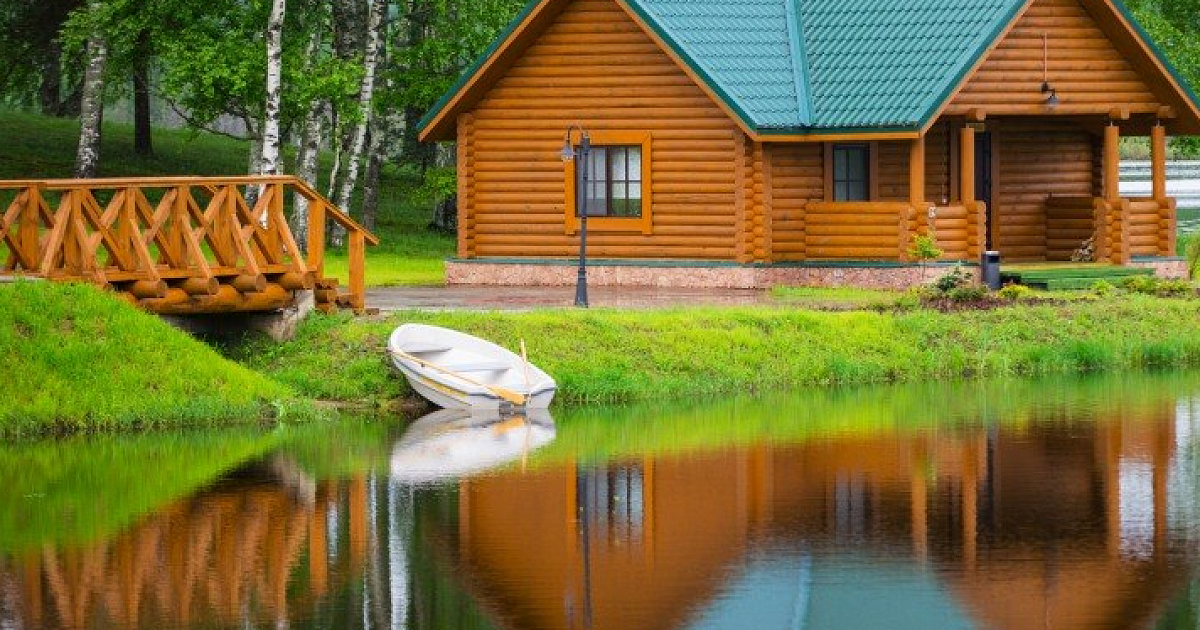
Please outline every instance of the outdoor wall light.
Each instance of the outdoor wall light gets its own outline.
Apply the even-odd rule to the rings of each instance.
[[[1060,102],[1059,98],[1057,96],[1056,91],[1048,82],[1044,82],[1041,88],[1041,92],[1043,96],[1044,103],[1047,107],[1052,109],[1058,106]]]
[[[566,131],[564,143],[560,156],[564,163],[575,161],[575,211],[580,223],[579,267],[578,265],[575,306],[588,308],[588,299],[586,265],[587,223],[587,193],[589,164],[591,145],[590,136],[579,124],[572,124]],[[577,152],[573,145],[571,135],[573,131],[578,131],[582,137]]]

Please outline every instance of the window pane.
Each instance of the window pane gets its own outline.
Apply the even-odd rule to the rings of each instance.
[[[835,149],[834,179],[837,181],[844,181],[847,179],[848,165],[848,159],[847,155],[848,151],[844,148],[840,147]]]
[[[595,147],[590,153],[589,164],[589,178],[593,181],[605,181],[607,170],[607,149]]]
[[[848,179],[856,182],[865,181],[865,173],[863,156],[865,152],[860,148],[847,151],[848,167]]]
[[[642,197],[642,184],[639,182],[634,182],[629,185],[629,190],[628,197],[631,199],[635,199],[640,200]]]
[[[641,147],[630,147],[628,151],[628,169],[629,175],[628,179],[632,181],[642,181],[642,175]]]
[[[625,148],[616,148],[611,151],[611,173],[613,181],[622,181],[627,179],[626,159],[627,151]],[[622,195],[614,193],[614,197],[621,197]]]
[[[626,184],[620,180],[615,180],[612,186],[612,194],[614,200],[623,200],[628,197]]]
[[[853,181],[848,183],[848,192],[847,201],[866,201],[867,199],[866,183],[863,181]]]
[[[834,201],[844,201],[848,200],[848,187],[845,181],[835,182],[834,191]]]

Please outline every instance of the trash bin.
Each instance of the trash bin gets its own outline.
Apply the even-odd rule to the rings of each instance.
[[[1001,289],[1000,270],[1000,263],[1001,259],[1000,252],[996,251],[985,251],[981,256],[981,279],[983,284],[991,290],[995,291]]]

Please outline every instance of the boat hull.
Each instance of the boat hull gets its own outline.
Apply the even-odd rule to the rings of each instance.
[[[448,409],[497,410],[515,406],[531,409],[544,409],[549,407],[556,392],[556,383],[543,371],[526,363],[522,358],[495,344],[451,330],[426,325],[406,324],[396,329],[389,339],[389,353],[393,363],[417,393],[439,406]],[[461,375],[454,370],[455,360],[464,365],[490,363],[496,367]],[[517,406],[498,392],[519,394],[525,401]],[[428,353],[428,358],[411,354],[420,351]]]

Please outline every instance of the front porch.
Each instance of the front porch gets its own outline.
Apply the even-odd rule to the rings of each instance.
[[[910,250],[918,235],[932,236],[943,253],[940,260],[976,262],[985,250],[999,251],[1004,262],[1088,261],[1127,265],[1144,258],[1164,259],[1176,256],[1176,205],[1166,190],[1166,128],[1157,115],[1137,115],[1116,111],[1107,116],[1013,116],[988,119],[984,115],[945,117],[918,139],[871,142],[872,167],[869,201],[833,201],[827,188],[825,201],[810,201],[798,216],[781,215],[779,219],[799,229],[776,231],[772,249],[775,257],[765,262],[872,261],[913,262]],[[1151,184],[1149,197],[1123,197],[1119,190],[1120,145],[1123,136],[1148,136],[1151,150]]]

